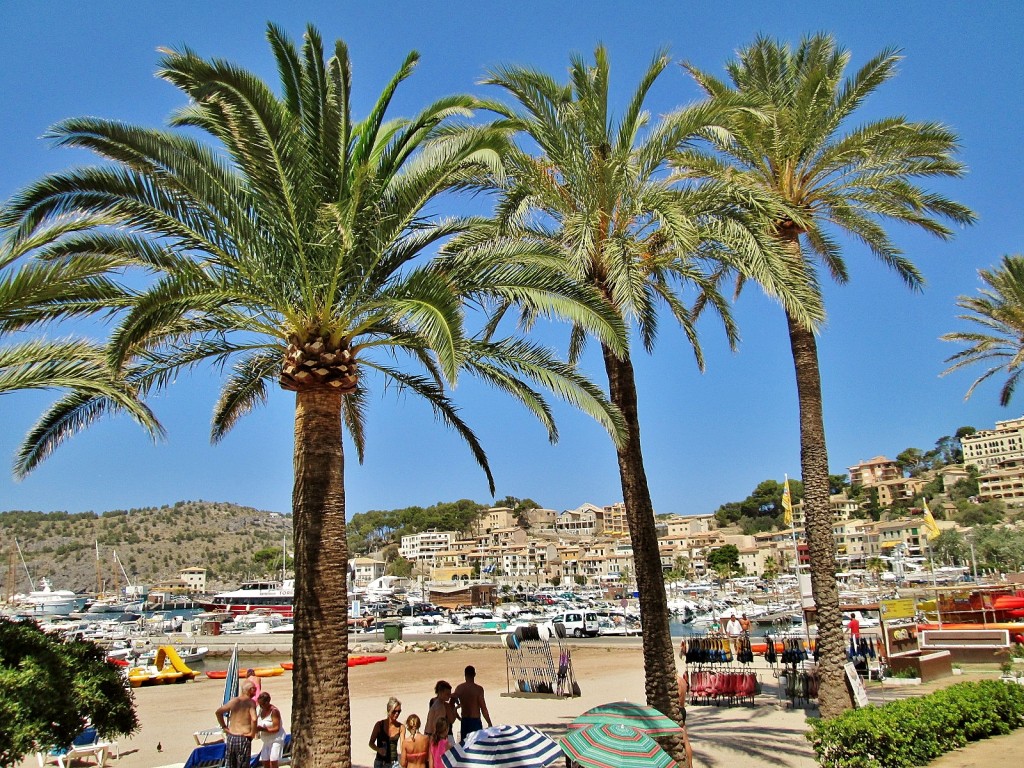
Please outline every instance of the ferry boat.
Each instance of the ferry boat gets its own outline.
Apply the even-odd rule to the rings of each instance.
[[[255,580],[243,582],[236,590],[218,593],[208,600],[198,601],[207,611],[220,612],[229,612],[233,614],[245,614],[257,609],[279,614],[286,619],[293,616],[294,580],[276,581]]]

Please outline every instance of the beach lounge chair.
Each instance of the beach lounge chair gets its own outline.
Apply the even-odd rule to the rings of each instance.
[[[93,727],[88,727],[81,732],[68,748],[54,748],[46,752],[37,752],[37,758],[40,768],[44,768],[48,763],[53,762],[61,768],[69,768],[75,759],[92,758],[96,761],[97,768],[103,768],[108,753],[112,751],[117,752],[117,745],[105,740],[100,739],[97,729]]]
[[[196,747],[191,753],[182,768],[220,768],[224,763],[226,751],[226,745],[223,741]]]

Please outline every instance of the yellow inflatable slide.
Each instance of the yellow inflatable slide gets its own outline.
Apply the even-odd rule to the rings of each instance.
[[[131,687],[136,687],[172,683],[182,683],[195,678],[198,673],[192,670],[185,664],[172,646],[159,646],[153,665],[144,667],[135,667],[130,669],[127,675]]]

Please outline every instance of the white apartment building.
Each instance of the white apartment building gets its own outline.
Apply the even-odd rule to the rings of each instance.
[[[436,553],[450,549],[458,534],[451,531],[425,531],[420,533],[403,536],[399,550],[399,554],[404,558],[415,562],[430,561]]]
[[[838,558],[843,567],[850,567],[863,566],[868,556],[873,526],[873,522],[869,520],[847,520],[845,521],[837,521],[833,526],[833,534],[836,542]]]
[[[1000,463],[1009,460],[1024,460],[1024,416],[1011,420],[997,421],[994,430],[981,430],[971,435],[964,436],[960,441],[963,451],[964,466],[973,465],[983,472],[996,468]]]

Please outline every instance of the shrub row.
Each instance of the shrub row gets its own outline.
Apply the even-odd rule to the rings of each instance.
[[[1024,686],[996,680],[960,683],[925,696],[902,700],[879,707],[872,706],[848,712],[831,720],[811,719],[807,738],[811,741],[819,763],[827,768],[906,768],[925,765],[934,759],[969,742],[1008,732],[1024,724]]]

